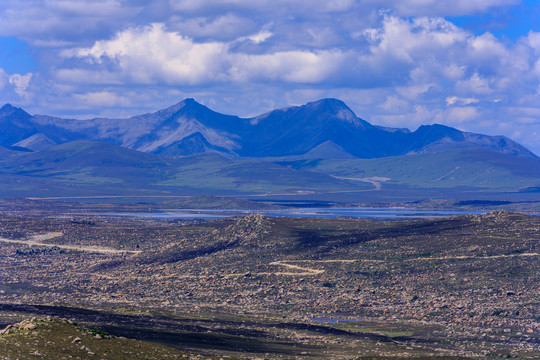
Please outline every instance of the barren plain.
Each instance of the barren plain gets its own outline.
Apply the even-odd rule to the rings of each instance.
[[[160,358],[197,357],[343,359],[382,358],[540,358],[540,217],[503,211],[433,220],[379,221],[340,218],[332,219],[272,218],[256,215],[208,221],[106,217],[69,205],[35,211],[18,211],[22,204],[3,205],[0,226],[0,328],[35,316],[36,328],[0,337],[0,359],[29,359],[46,352],[56,333],[75,338],[77,330],[85,335],[112,334],[93,343],[92,354],[82,350],[76,355],[59,347],[57,358],[113,359],[107,341],[121,349],[123,338],[137,339],[145,346],[163,346],[171,351]],[[76,322],[81,329],[65,327]]]

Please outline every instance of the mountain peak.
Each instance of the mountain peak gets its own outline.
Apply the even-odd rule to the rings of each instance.
[[[316,112],[326,114],[331,114],[335,116],[339,119],[347,121],[352,123],[356,123],[357,117],[355,113],[342,101],[338,99],[332,98],[326,98],[313,102],[307,103],[303,108]]]
[[[9,103],[7,103],[1,107],[0,110],[0,111],[4,112],[2,111],[8,111],[13,109],[17,109]]]
[[[433,124],[431,125],[421,125],[416,131],[417,134],[426,135],[439,138],[447,136],[453,138],[459,139],[463,138],[463,132],[455,128],[440,124]]]
[[[200,104],[193,98],[185,98],[182,102],[186,104]]]
[[[305,107],[310,108],[319,109],[317,110],[327,109],[331,110],[330,109],[334,110],[339,109],[346,109],[352,112],[348,106],[342,101],[338,99],[332,98],[324,98],[313,102],[306,103]]]
[[[15,107],[8,103],[7,103],[0,108],[0,116],[5,116],[10,115],[16,113],[20,116],[21,115],[25,116],[30,117],[30,115],[20,108]]]
[[[175,113],[181,110],[198,110],[196,109],[202,110],[206,110],[211,111],[210,109],[196,101],[195,99],[191,98],[187,98],[163,110],[160,112]]]
[[[163,109],[151,114],[145,114],[154,117],[162,117],[167,118],[178,112],[182,110],[187,111],[197,109],[206,109],[211,110],[200,104],[192,98],[187,98],[173,105]]]

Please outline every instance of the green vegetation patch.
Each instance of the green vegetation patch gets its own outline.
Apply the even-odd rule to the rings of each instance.
[[[4,334],[0,335],[0,359],[18,359],[22,360],[39,358],[60,360],[65,359],[107,359],[111,360],[138,359],[148,360],[153,359],[175,359],[189,357],[187,353],[161,345],[112,336],[106,332],[98,330],[81,328],[72,323],[65,320],[53,319],[32,319],[16,324]]]

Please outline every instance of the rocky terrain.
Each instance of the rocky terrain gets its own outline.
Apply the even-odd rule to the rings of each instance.
[[[209,221],[188,221],[99,217],[27,217],[11,215],[0,217],[0,322],[9,325],[9,313],[18,316],[59,316],[120,336],[159,343],[206,356],[219,356],[275,358],[355,358],[380,356],[421,358],[435,356],[483,358],[500,357],[538,358],[540,354],[539,293],[540,217],[500,211],[481,215],[468,215],[445,219],[390,222],[347,219],[268,218],[258,215]]]

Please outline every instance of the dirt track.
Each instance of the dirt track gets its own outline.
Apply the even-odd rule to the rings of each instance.
[[[55,237],[62,236],[62,233],[48,233],[41,235],[36,235],[32,238],[35,240],[17,240],[10,239],[0,238],[0,242],[15,244],[20,244],[24,245],[31,246],[53,247],[62,249],[80,251],[97,253],[112,254],[122,255],[127,254],[137,254],[141,251],[119,250],[110,248],[102,247],[91,246],[75,245],[68,245],[45,243],[36,240],[47,240]]]

